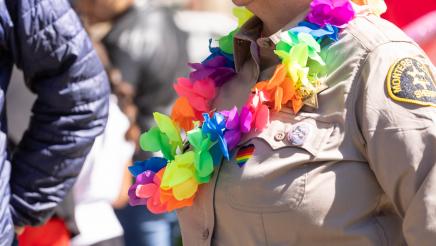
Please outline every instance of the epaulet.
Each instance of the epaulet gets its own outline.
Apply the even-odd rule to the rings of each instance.
[[[369,15],[367,16],[359,16],[350,23],[346,29],[346,33],[347,32],[354,36],[369,53],[378,47],[386,43],[395,42],[407,42],[415,45],[415,42],[396,26],[388,21],[374,15]]]

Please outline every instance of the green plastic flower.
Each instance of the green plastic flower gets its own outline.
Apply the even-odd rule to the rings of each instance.
[[[183,145],[180,133],[180,131],[170,117],[159,113],[154,113],[153,115],[157,126],[152,128],[147,132],[141,135],[140,140],[140,144],[141,148],[145,151],[157,152],[161,151],[165,158],[169,160],[174,160],[176,153],[178,148],[182,148]]]
[[[310,92],[300,96],[307,97],[315,91],[315,87],[310,78],[317,77],[311,74],[310,67],[308,67],[309,59],[318,63],[319,65],[324,66],[325,64],[320,55],[321,48],[318,42],[308,33],[302,33],[286,32],[282,34],[282,40],[277,44],[275,52],[282,60],[282,62],[287,68],[289,76],[297,89],[304,88],[300,91]]]
[[[188,140],[192,147],[195,154],[195,158],[194,165],[196,170],[195,175],[196,178],[199,183],[208,183],[213,172],[214,168],[213,158],[210,150],[216,143],[212,142],[209,136],[205,136],[200,128],[197,128],[187,133]]]

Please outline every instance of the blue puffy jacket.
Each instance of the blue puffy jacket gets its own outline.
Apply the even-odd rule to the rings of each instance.
[[[71,8],[67,0],[0,0],[0,245],[10,245],[14,231],[13,226],[32,225],[40,224],[50,216],[53,210],[71,188],[89,150],[96,136],[102,132],[107,116],[109,87],[106,76],[89,39],[78,18]],[[38,96],[32,110],[33,115],[28,128],[13,157],[6,152],[6,137],[7,131],[5,105],[5,96],[14,64],[23,71],[26,84]]]

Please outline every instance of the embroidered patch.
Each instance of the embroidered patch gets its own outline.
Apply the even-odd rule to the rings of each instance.
[[[255,150],[255,146],[253,144],[249,144],[251,145],[244,146],[239,149],[236,155],[236,161],[239,167],[243,167],[250,158],[252,157]]]
[[[387,78],[387,88],[389,96],[396,101],[403,102],[425,106],[432,106],[436,107],[436,86],[435,81],[429,68],[414,58],[403,58],[394,64],[390,69]]]

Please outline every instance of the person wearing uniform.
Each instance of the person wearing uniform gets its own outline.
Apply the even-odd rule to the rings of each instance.
[[[326,65],[326,73],[317,91],[317,99],[305,103],[297,114],[292,106],[284,105],[281,110],[271,111],[268,125],[262,131],[252,131],[244,135],[228,158],[214,172],[210,182],[199,187],[193,205],[177,209],[184,245],[422,245],[434,245],[436,241],[436,154],[436,97],[435,70],[422,50],[397,27],[372,13],[378,11],[364,11],[365,6],[359,6],[349,1],[321,1],[336,4],[351,4],[356,10],[356,16],[340,31],[337,41],[323,47],[322,56]],[[281,44],[276,42],[285,32],[305,19],[310,8],[320,1],[296,0],[233,0],[235,4],[245,7],[255,14],[234,35],[234,59],[237,74],[220,88],[211,108],[219,111],[244,105],[246,93],[272,77],[278,77],[277,68],[281,61],[274,52]]]

